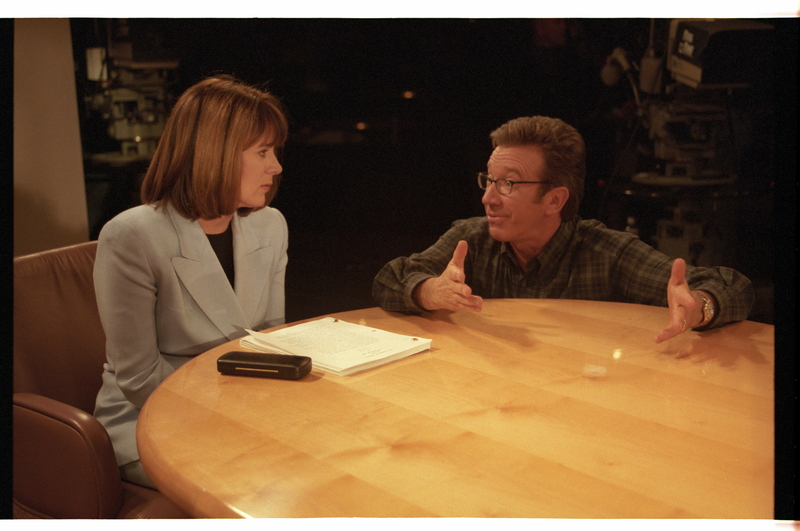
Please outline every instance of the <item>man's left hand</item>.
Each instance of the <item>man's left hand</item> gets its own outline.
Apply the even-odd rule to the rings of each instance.
[[[699,325],[703,319],[702,308],[698,292],[692,292],[685,278],[686,262],[679,258],[674,261],[667,289],[667,295],[669,310],[669,325],[660,332],[655,338],[655,343],[661,343],[683,332]]]

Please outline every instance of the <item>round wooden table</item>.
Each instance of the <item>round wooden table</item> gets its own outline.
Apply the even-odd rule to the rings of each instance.
[[[589,301],[518,299],[485,301],[482,313],[440,312],[411,317],[374,308],[331,314],[339,319],[432,340],[432,349],[353,376],[339,377],[317,370],[297,381],[221,375],[215,361],[224,352],[242,349],[234,341],[197,356],[166,379],[149,398],[139,417],[137,439],[143,465],[158,488],[180,507],[196,517],[348,517],[727,518],[772,518],[774,482],[774,327],[747,321],[706,332],[687,332],[658,346],[652,339],[667,322],[667,308]]]

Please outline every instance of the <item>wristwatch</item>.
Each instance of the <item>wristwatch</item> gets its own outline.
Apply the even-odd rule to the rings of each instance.
[[[701,292],[700,296],[703,302],[702,313],[703,311],[703,317],[702,321],[698,324],[696,328],[700,328],[708,325],[713,318],[715,314],[713,305],[709,297]]]

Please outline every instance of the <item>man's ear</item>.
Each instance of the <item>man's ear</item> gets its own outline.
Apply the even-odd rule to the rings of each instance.
[[[568,189],[562,186],[554,188],[546,193],[546,213],[550,215],[559,214],[569,198],[570,193]]]

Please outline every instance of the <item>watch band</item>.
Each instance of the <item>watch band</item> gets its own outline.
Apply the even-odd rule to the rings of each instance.
[[[703,327],[709,324],[712,319],[713,319],[715,314],[713,305],[710,299],[704,294],[700,292],[700,296],[703,302],[703,308],[702,306],[703,315],[703,319],[697,326],[697,328]]]

